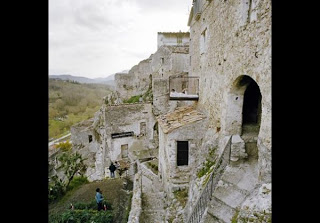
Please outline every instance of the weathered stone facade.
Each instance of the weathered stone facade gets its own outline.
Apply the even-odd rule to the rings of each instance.
[[[190,180],[190,174],[192,169],[196,167],[195,159],[198,149],[201,145],[201,141],[207,128],[206,123],[206,117],[202,114],[198,112],[191,106],[177,108],[175,111],[164,116],[158,117],[159,129],[159,175],[162,179],[164,190],[170,195],[175,190],[188,188]],[[177,141],[184,141],[188,143],[188,154],[185,158],[187,159],[186,164],[180,166],[177,161],[178,154],[177,145]]]
[[[210,201],[207,205],[202,222],[230,222],[237,213],[243,219],[247,219],[254,213],[266,213],[267,219],[271,211],[271,198],[270,194],[271,180],[271,0],[239,0],[217,1],[195,0],[189,17],[190,35],[190,47],[184,40],[175,46],[172,37],[158,41],[158,50],[147,59],[132,68],[128,74],[116,74],[115,79],[117,93],[122,100],[138,95],[142,95],[152,85],[153,103],[127,104],[102,106],[90,127],[85,126],[82,130],[74,128],[72,135],[72,140],[76,148],[91,159],[94,164],[87,174],[91,180],[101,179],[109,175],[107,168],[111,161],[127,158],[131,164],[137,162],[141,159],[158,158],[158,175],[147,172],[147,165],[138,165],[137,170],[131,170],[130,175],[137,173],[135,179],[143,182],[138,188],[145,189],[145,194],[136,189],[134,202],[143,206],[135,207],[131,215],[132,222],[136,222],[142,212],[145,217],[158,219],[169,218],[174,222],[186,222],[193,212],[210,176],[214,176],[215,183]],[[199,77],[199,99],[192,101],[170,100],[169,78],[176,75],[195,76]],[[157,215],[151,204],[144,208],[141,196],[146,196],[148,201],[155,199],[154,204],[158,204],[156,198],[162,194],[168,207],[174,207],[174,190],[188,189],[187,205],[167,212]],[[179,141],[188,141],[188,165],[177,165],[177,145]],[[118,138],[112,138],[113,133],[134,132],[133,136]],[[213,165],[202,175],[198,174],[209,160]],[[160,180],[162,188],[145,188]],[[218,159],[223,160],[223,168],[218,170],[220,163],[216,163]],[[88,143],[88,134],[92,134],[94,140]],[[127,155],[122,151],[127,147]],[[189,105],[192,109],[185,112]]]
[[[96,113],[94,120],[79,123],[78,125],[73,126],[71,130],[72,136],[73,149],[83,155],[83,157],[87,158],[86,163],[88,167],[86,175],[90,181],[99,180],[109,176],[109,172],[108,168],[111,163],[120,160],[124,160],[131,164],[135,159],[153,156],[157,156],[157,149],[158,145],[157,138],[157,133],[154,135],[155,120],[152,113],[152,106],[148,103],[136,103],[138,104],[103,105],[99,112]],[[127,132],[132,132],[132,136],[112,137],[113,134],[121,134]],[[134,174],[134,167],[130,164],[129,174]],[[91,136],[92,140],[88,141]]]
[[[188,45],[189,43],[190,32],[158,32],[157,44],[158,48],[158,49],[162,46],[164,45],[169,46],[173,45],[174,46],[184,45]]]
[[[122,100],[127,99],[128,99],[133,96],[140,95],[144,94],[147,90],[149,86],[151,83],[151,75],[152,73],[150,64],[151,60],[151,58],[142,61],[137,65],[136,65],[130,69],[128,73],[119,73],[115,74],[115,78],[116,90]]]
[[[194,7],[189,19],[190,31],[190,51],[191,61],[190,76],[200,76],[198,109],[208,115],[208,125],[212,127],[212,134],[217,134],[220,138],[228,135],[232,136],[231,153],[231,159],[235,164],[230,163],[240,169],[247,165],[253,167],[254,184],[258,185],[271,182],[271,1],[252,0],[230,1],[212,1],[198,0],[194,2]],[[245,104],[249,97],[247,91],[257,85],[255,94],[259,100],[256,113],[257,123],[251,126],[245,123]],[[212,209],[210,214],[214,215],[221,220],[223,216],[218,217],[220,210]],[[253,193],[250,187],[246,185],[246,193]],[[252,164],[245,160],[256,160],[258,164]],[[229,189],[230,194],[238,192]],[[234,209],[230,209],[230,214],[234,213]],[[221,187],[219,183],[217,192]],[[231,177],[226,172],[225,176]],[[224,216],[226,222],[227,216]]]
[[[169,100],[169,93],[170,91],[169,86],[169,82],[168,78],[171,76],[182,75],[188,75],[189,69],[189,46],[168,46],[162,45],[152,56],[151,67],[153,72],[152,77],[153,104],[154,114],[156,116],[161,115],[174,110],[177,107],[185,105],[191,103],[187,103]]]
[[[148,157],[152,156],[152,151],[157,149],[159,143],[155,139],[155,121],[152,111],[152,105],[149,103],[138,103],[136,104],[126,104],[111,106],[106,106],[106,111],[104,114],[106,124],[105,129],[106,133],[105,137],[106,147],[106,151],[110,163],[112,161],[128,158],[133,163],[138,157],[143,159],[143,151],[146,151]],[[129,137],[112,138],[112,134],[126,132],[130,132],[132,131],[134,135]],[[125,146],[127,151],[123,151],[124,144]]]

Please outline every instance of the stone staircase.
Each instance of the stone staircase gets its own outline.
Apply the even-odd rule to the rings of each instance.
[[[143,175],[142,184],[146,186],[142,188],[142,211],[140,217],[140,223],[161,223],[165,222],[165,214],[166,216],[164,199],[165,195],[162,189],[162,185],[157,176],[150,170],[150,172],[145,170],[144,168]]]
[[[206,214],[201,222],[206,223],[230,223],[232,218],[236,212],[236,208],[241,206],[248,196],[255,188],[258,182],[258,174],[257,167],[258,161],[256,156],[251,155],[245,160],[235,165],[230,164],[226,168],[213,193],[212,199],[209,203],[206,212]]]
[[[149,222],[159,223],[166,222],[164,221],[165,217],[165,214],[163,198],[164,196],[163,192],[153,193],[148,193],[150,192],[142,194],[142,205],[143,209],[140,218],[140,223],[151,223]]]

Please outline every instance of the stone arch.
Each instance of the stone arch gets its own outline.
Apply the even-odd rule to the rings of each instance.
[[[224,123],[224,131],[226,135],[242,135],[246,131],[254,131],[258,133],[260,127],[261,119],[261,98],[262,100],[261,92],[259,86],[253,78],[247,75],[241,75],[236,78],[232,83],[227,93],[226,100],[226,113]]]

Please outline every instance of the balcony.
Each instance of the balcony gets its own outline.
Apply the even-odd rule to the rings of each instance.
[[[169,80],[170,100],[198,100],[199,96],[199,77],[191,76],[183,76],[185,77],[178,76],[180,77],[175,76],[171,76],[170,75]]]

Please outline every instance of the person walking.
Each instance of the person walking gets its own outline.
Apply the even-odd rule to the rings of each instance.
[[[116,169],[116,167],[113,163],[112,161],[111,164],[109,167],[110,173],[110,177],[113,178],[115,177],[115,174],[114,173]]]
[[[102,210],[103,208],[102,202],[104,199],[102,195],[102,190],[101,192],[100,188],[97,188],[96,190],[96,194],[95,198],[97,203],[98,209],[98,211]]]

